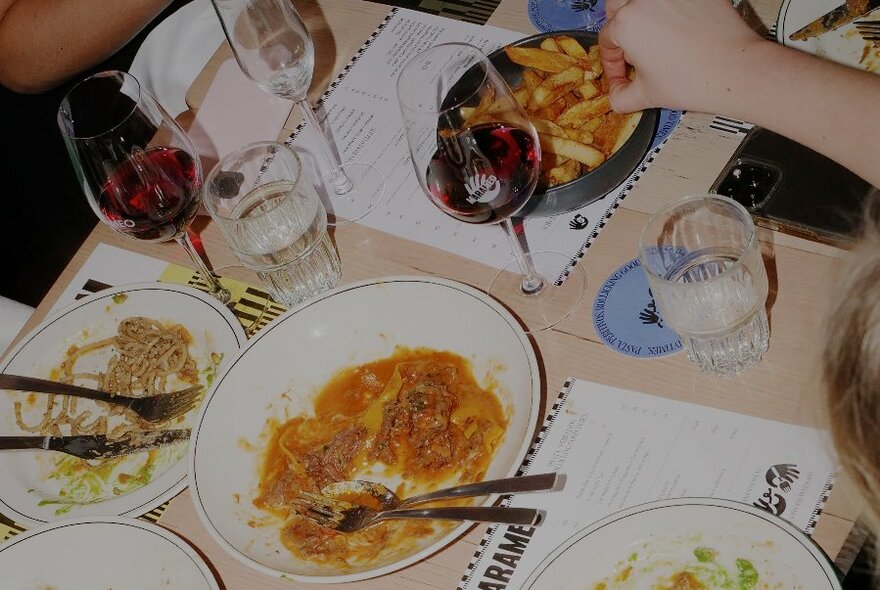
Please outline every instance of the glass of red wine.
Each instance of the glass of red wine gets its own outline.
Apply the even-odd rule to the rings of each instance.
[[[486,291],[519,317],[527,332],[534,333],[553,327],[570,315],[582,300],[586,285],[586,276],[581,266],[572,266],[566,280],[548,280],[536,268],[547,268],[559,273],[568,266],[571,257],[558,252],[530,252],[524,244],[523,223],[514,217],[533,195],[541,170],[541,150],[537,132],[505,81],[484,54],[476,47],[462,43],[449,43],[433,47],[412,58],[404,65],[397,82],[397,92],[415,173],[424,191],[439,209],[460,222],[472,224],[499,224],[508,236],[514,259],[497,274]]]
[[[187,230],[199,210],[202,193],[202,165],[190,139],[175,121],[132,75],[119,71],[108,71],[96,74],[76,84],[63,99],[58,111],[58,123],[77,176],[89,203],[100,220],[125,237],[148,242],[175,240],[182,245],[196,265],[211,294],[224,303],[229,302],[230,294],[208,268],[193,244]]]

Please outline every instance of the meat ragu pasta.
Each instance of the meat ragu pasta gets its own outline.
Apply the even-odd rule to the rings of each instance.
[[[314,415],[300,415],[280,424],[270,424],[271,436],[264,458],[256,505],[282,517],[281,541],[296,557],[343,569],[385,559],[413,548],[418,539],[448,529],[450,525],[427,521],[385,521],[356,533],[339,533],[322,527],[298,515],[292,501],[300,490],[316,492],[329,483],[357,478],[369,479],[369,472],[402,479],[398,495],[458,482],[464,483],[481,479],[506,430],[507,418],[496,395],[479,387],[466,360],[452,352],[399,348],[393,356],[341,371],[318,393],[314,401]]]

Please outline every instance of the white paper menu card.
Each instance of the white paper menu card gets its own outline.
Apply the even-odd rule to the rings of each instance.
[[[586,525],[627,507],[654,500],[683,497],[711,497],[743,502],[772,512],[811,534],[832,486],[836,469],[829,451],[830,442],[822,431],[758,418],[572,379],[566,384],[524,466],[523,473],[564,472],[568,478],[561,492],[514,495],[508,505],[546,509],[546,521],[525,535],[515,535],[525,548],[514,555],[504,549],[509,526],[491,526],[459,585],[460,590],[518,589],[535,567],[559,545]],[[503,562],[504,580],[498,579],[499,559]]]

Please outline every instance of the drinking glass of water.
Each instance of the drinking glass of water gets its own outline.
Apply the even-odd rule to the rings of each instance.
[[[639,257],[661,314],[671,328],[677,331],[690,359],[704,372],[724,376],[733,376],[747,370],[759,362],[769,346],[769,329],[765,305],[768,293],[768,280],[752,220],[746,209],[732,199],[712,194],[684,198],[668,205],[653,215],[643,229],[639,245]]]
[[[224,157],[206,177],[204,201],[213,219],[217,223],[229,246],[244,265],[257,273],[277,301],[289,305],[295,305],[335,286],[339,280],[341,268],[340,260],[327,231],[327,218],[325,210],[311,183],[304,176],[301,161],[294,151],[284,145],[272,142],[259,142],[247,146]]]

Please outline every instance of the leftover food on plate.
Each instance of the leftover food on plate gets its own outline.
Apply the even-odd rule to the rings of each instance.
[[[512,89],[516,100],[529,116],[539,135],[542,152],[542,170],[538,186],[549,188],[572,181],[602,164],[630,138],[640,119],[642,113],[621,114],[612,112],[607,83],[602,69],[597,44],[586,48],[575,38],[563,35],[545,37],[538,47],[508,46],[503,50],[510,61],[523,67],[521,82]],[[476,123],[492,116],[498,106],[489,98],[466,115]]]
[[[504,435],[508,419],[495,392],[479,386],[466,359],[451,352],[428,349],[399,347],[392,356],[340,371],[322,387],[313,400],[313,413],[267,424],[269,444],[264,454],[256,506],[281,518],[280,542],[297,558],[347,569],[378,561],[386,561],[418,549],[417,541],[450,530],[454,524],[431,521],[385,521],[352,534],[328,530],[299,515],[293,501],[300,491],[317,492],[332,482],[355,479],[397,481],[397,494],[402,496],[447,485],[481,480]]]
[[[615,565],[614,569],[603,579],[588,586],[585,590],[762,590],[800,587],[796,586],[784,586],[770,582],[767,575],[759,573],[752,561],[744,557],[723,555],[713,547],[697,545],[688,556],[682,557],[674,553],[665,554],[661,549],[659,553],[634,551],[628,558]]]
[[[71,345],[48,376],[52,380],[94,388],[120,395],[142,397],[166,393],[200,383],[202,377],[209,383],[222,356],[213,352],[201,363],[191,352],[192,336],[184,326],[142,317],[128,317],[118,323],[114,336],[91,341],[87,329],[81,336],[82,343]],[[174,445],[142,453],[98,460],[86,460],[67,455],[52,454],[53,467],[47,478],[60,482],[58,497],[43,499],[39,505],[59,505],[55,515],[64,514],[77,504],[85,504],[128,493],[149,483],[154,474],[177,461],[185,454],[186,445]],[[78,435],[105,435],[110,438],[122,438],[136,431],[155,430],[186,422],[187,415],[160,424],[148,422],[123,406],[63,395],[28,393],[25,398],[14,401],[15,423],[24,432],[57,436]]]

